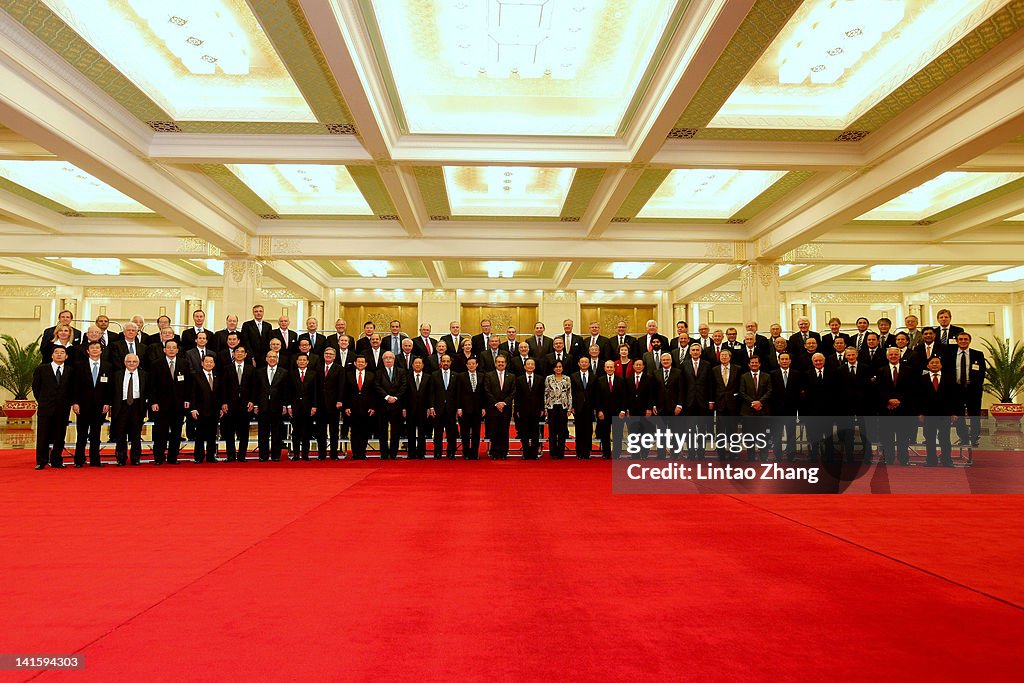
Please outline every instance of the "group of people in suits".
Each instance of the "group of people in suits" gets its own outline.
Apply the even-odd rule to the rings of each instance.
[[[737,430],[745,418],[773,416],[772,449],[778,460],[795,460],[797,416],[806,426],[812,457],[854,459],[854,435],[859,432],[866,461],[877,441],[885,462],[907,463],[911,431],[881,417],[917,417],[925,429],[929,464],[951,464],[950,425],[955,422],[961,442],[977,445],[985,359],[947,309],[939,312],[936,326],[920,328],[908,317],[906,329],[893,334],[891,320],[857,319],[855,333],[843,332],[840,320],[833,318],[825,335],[811,330],[808,318],[799,319],[797,332],[785,337],[779,324],[770,326],[770,336],[759,335],[757,322],[747,322],[742,339],[737,328],[712,331],[703,323],[693,338],[685,321],[678,321],[672,340],[659,333],[656,320],[647,321],[644,334],[631,335],[624,320],[606,337],[596,321],[578,335],[570,318],[562,322],[562,333],[550,337],[540,321],[525,338],[510,326],[502,337],[485,319],[478,334],[465,334],[456,320],[439,339],[425,322],[411,338],[394,319],[383,336],[369,321],[358,339],[348,334],[346,320],[337,319],[334,334],[325,334],[312,316],[298,334],[283,315],[273,327],[258,304],[244,323],[229,314],[221,331],[207,329],[204,311],[193,312],[193,326],[176,333],[168,316],[161,316],[156,334],[144,334],[138,315],[117,334],[102,315],[82,333],[71,326],[71,312],[62,312],[56,325],[43,332],[42,359],[32,386],[39,405],[36,468],[61,467],[69,414],[77,423],[73,466],[100,466],[100,429],[109,419],[117,466],[140,464],[142,427],[147,416],[153,421],[153,463],[178,464],[185,429],[196,462],[216,462],[223,439],[227,461],[247,460],[251,423],[256,422],[258,460],[310,459],[312,440],[317,441],[317,459],[339,459],[343,440],[350,440],[353,458],[365,459],[368,442],[376,437],[383,459],[396,459],[403,439],[410,459],[426,459],[428,439],[435,458],[479,457],[482,432],[489,442],[488,458],[507,459],[513,423],[525,459],[540,458],[542,429],[546,426],[551,458],[564,458],[572,417],[577,458],[590,458],[596,440],[601,458],[617,456],[621,439],[615,418],[691,416],[728,432]],[[834,434],[844,452],[837,456]],[[689,458],[705,456],[691,448]]]

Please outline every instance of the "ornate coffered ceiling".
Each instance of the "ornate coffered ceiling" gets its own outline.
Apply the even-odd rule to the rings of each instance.
[[[887,288],[1016,291],[1023,281],[999,274],[1018,265],[1024,198],[1024,0],[721,0],[693,1],[529,0],[214,0],[165,6],[138,0],[0,0],[0,279],[27,285],[110,278],[46,256],[121,260],[120,273],[159,286],[220,282],[224,258],[251,257],[263,260],[267,285],[310,295],[374,280],[383,287],[664,291],[673,300],[738,287],[738,265],[755,262],[782,264],[784,290]]]

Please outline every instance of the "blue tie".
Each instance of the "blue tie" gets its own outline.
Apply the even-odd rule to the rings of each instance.
[[[98,381],[99,365],[98,363],[92,363],[92,377],[94,388]]]

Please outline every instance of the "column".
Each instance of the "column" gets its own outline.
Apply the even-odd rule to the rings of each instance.
[[[321,301],[309,300],[307,303],[307,309],[308,311],[307,318],[312,317],[318,321],[319,329],[329,330],[333,329],[334,322],[333,320],[329,323],[325,323],[324,316],[325,302]]]
[[[779,322],[781,297],[778,270],[777,265],[773,263],[769,264],[755,263],[744,266],[741,275],[741,294],[744,322],[751,320],[758,321],[759,329],[766,333],[768,328],[772,323]]]
[[[262,279],[262,267],[255,259],[243,258],[230,258],[225,260],[223,283],[223,298],[221,318],[229,314],[237,315],[240,322],[249,319],[252,307],[256,301],[256,291],[259,287]]]

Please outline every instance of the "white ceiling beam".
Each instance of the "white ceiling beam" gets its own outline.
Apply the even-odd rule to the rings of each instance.
[[[1024,213],[1024,189],[1019,189],[980,205],[956,214],[929,227],[929,242],[944,242],[958,237],[970,231],[978,231],[1017,215]]]
[[[960,165],[958,170],[993,172],[1019,172],[1024,171],[1024,144],[1018,143],[1008,143],[994,148]]]
[[[881,260],[888,264],[998,265],[1003,264],[1007,267],[1020,264],[1020,250],[1002,244],[968,243],[961,242],[955,243],[931,244],[920,242],[891,242],[881,245],[877,242],[846,241],[825,243],[816,242],[806,248],[809,258],[801,257],[799,250],[795,258],[802,263],[864,264],[866,257],[877,262]]]
[[[324,300],[325,293],[323,285],[319,283],[303,271],[296,267],[292,262],[283,260],[263,261],[263,273],[271,277],[281,285],[290,289],[302,297],[317,301]]]
[[[9,218],[19,224],[46,233],[60,233],[59,227],[66,221],[65,217],[41,206],[36,203],[5,190],[0,190],[0,214]]]
[[[1003,265],[965,266],[907,281],[902,283],[906,291],[926,291],[941,287],[947,287],[977,277],[1000,271],[1005,269]]]
[[[443,261],[435,260],[430,260],[424,259],[422,263],[431,287],[436,288],[443,288],[447,286],[444,275],[446,274]]]
[[[583,264],[581,261],[570,261],[559,263],[553,279],[555,284],[555,289],[567,289],[575,276]]]
[[[804,291],[816,289],[822,284],[863,268],[863,264],[856,265],[832,265],[816,268],[810,273],[791,280],[780,280],[780,287],[781,291]]]
[[[668,139],[651,160],[651,166],[658,168],[712,168],[758,170],[786,170],[823,171],[858,168],[865,163],[864,154],[858,143],[822,142],[800,142],[725,140],[688,140]]]
[[[180,164],[326,164],[332,165],[365,164],[374,160],[353,135],[269,135],[154,133],[148,149],[149,157],[157,161]]]
[[[37,263],[25,258],[2,258],[0,262],[0,266],[20,273],[38,278],[48,283],[52,283],[68,285],[85,285],[87,277],[85,274],[80,275],[69,273],[63,270]]]
[[[993,148],[1024,132],[1024,110],[1019,105],[1024,99],[1024,38],[1011,37],[983,57],[911,107],[918,115],[909,118],[906,111],[889,124],[873,142],[868,137],[867,156],[881,161],[861,173],[835,174],[826,179],[824,190],[810,201],[799,204],[789,201],[781,202],[748,224],[751,237],[757,239],[757,257],[763,259],[777,257],[829,230],[839,227],[858,216],[989,149]],[[925,119],[933,120],[934,125],[925,126]]]
[[[688,264],[681,267],[672,277],[667,280],[664,284],[667,289],[674,289],[682,285],[693,278],[697,277],[711,266],[697,263],[699,264]]]
[[[697,299],[702,295],[736,279],[740,274],[740,269],[734,265],[718,264],[708,268],[699,275],[690,279],[672,292],[673,300],[677,302],[687,302]]]
[[[250,226],[240,221],[231,211],[193,187],[186,174],[153,163],[145,158],[153,132],[122,110],[94,84],[55,54],[5,12],[0,14],[0,79],[5,85],[0,91],[0,119],[11,129],[72,163],[229,253],[245,253],[248,248],[247,232]]]
[[[162,274],[180,283],[195,287],[200,286],[221,286],[223,278],[213,275],[206,277],[202,276],[187,268],[177,265],[166,259],[136,258],[126,259],[126,260],[148,269],[155,274]],[[214,282],[203,282],[213,280]]]
[[[120,236],[92,235],[48,235],[38,234],[26,239],[0,239],[0,256],[43,256],[67,254],[88,257],[117,257],[132,258],[143,254],[148,257],[191,258],[205,258],[212,255],[204,244],[195,242],[193,238],[146,235],[134,235],[129,240]]]

